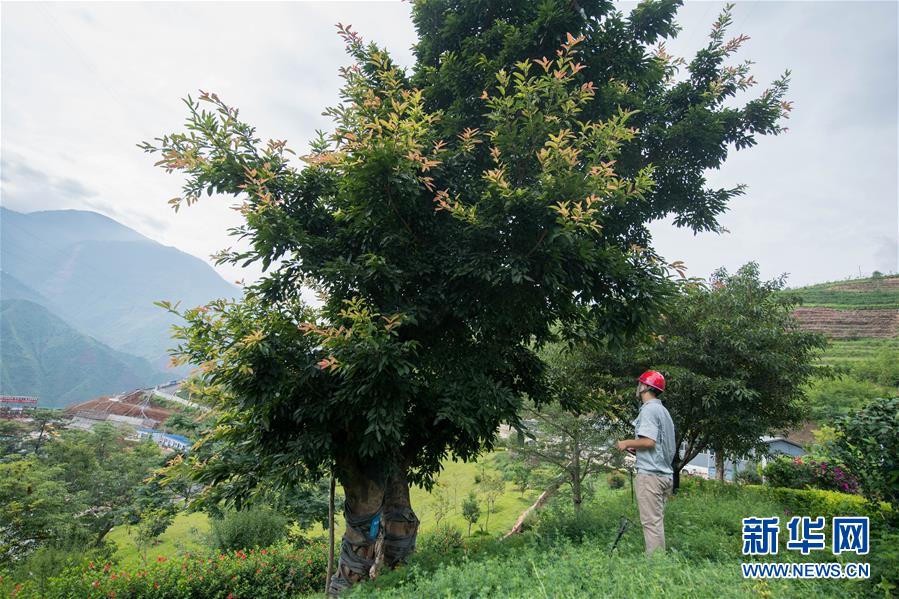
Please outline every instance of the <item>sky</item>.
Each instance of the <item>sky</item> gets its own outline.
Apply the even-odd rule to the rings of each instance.
[[[235,243],[226,230],[241,223],[233,199],[213,196],[174,213],[166,201],[179,194],[182,180],[152,165],[159,158],[143,153],[136,144],[180,129],[187,111],[179,99],[202,90],[215,92],[257,128],[260,138],[288,139],[288,145],[302,155],[317,129],[332,130],[332,122],[320,112],[338,103],[339,67],[350,63],[334,27],[340,21],[387,48],[400,65],[411,66],[416,38],[408,2],[164,3],[68,3],[2,2],[0,14],[0,204],[16,211],[79,209],[98,211],[153,239],[204,259]],[[748,261],[756,260],[767,279],[786,273],[791,286],[899,270],[899,222],[897,100],[897,2],[775,1],[737,1],[730,33],[750,36],[735,58],[754,60],[753,73],[760,83],[741,99],[755,97],[786,69],[792,70],[790,131],[777,137],[763,136],[756,147],[732,153],[721,169],[707,173],[710,186],[748,185],[719,220],[729,233],[695,235],[664,220],[651,224],[655,248],[670,261],[684,260],[690,275],[705,277],[721,265],[732,271]],[[680,35],[666,44],[670,53],[688,58],[704,43],[723,2],[691,1],[679,11]],[[256,279],[259,270],[215,267],[229,281]],[[626,13],[635,3],[620,3]]]

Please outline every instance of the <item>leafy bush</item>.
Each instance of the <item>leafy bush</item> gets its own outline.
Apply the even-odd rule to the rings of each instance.
[[[83,546],[77,546],[68,545],[59,547],[46,545],[40,547],[14,568],[11,579],[31,584],[39,594],[47,592],[49,581],[67,569],[81,565],[86,559],[103,562],[109,560],[114,553],[114,547],[107,543],[102,543],[99,547],[87,549]]]
[[[738,472],[736,476],[737,482],[744,484],[762,484],[762,478],[756,467],[750,467]]]
[[[417,541],[417,551],[422,554],[429,555],[442,559],[460,554],[465,547],[465,545],[461,531],[454,527],[447,525],[439,527],[431,532],[420,535]]]
[[[802,515],[831,517],[853,515],[874,517],[891,512],[888,504],[881,504],[880,508],[876,508],[861,496],[826,490],[816,489],[795,489],[779,487],[759,486],[752,485],[744,487],[747,491],[757,492],[760,496],[779,503],[789,515]]]
[[[619,489],[624,487],[626,479],[620,472],[612,472],[607,475],[606,480],[607,483],[610,489]]]
[[[883,500],[899,508],[899,398],[873,400],[863,409],[839,421],[836,426],[836,438],[832,446],[833,454],[851,467],[852,471],[861,477],[863,489],[866,497],[876,501]]]
[[[252,507],[246,510],[226,512],[222,518],[215,518],[211,520],[210,540],[213,547],[218,550],[225,552],[243,548],[264,547],[272,545],[284,538],[287,532],[289,522],[285,516],[267,507]]]
[[[812,465],[798,458],[782,455],[770,460],[763,470],[763,474],[767,483],[773,487],[801,489],[812,487],[815,480],[815,473]]]
[[[171,560],[161,557],[145,568],[129,571],[120,570],[107,563],[103,565],[92,562],[66,570],[63,574],[50,580],[42,590],[34,584],[26,583],[12,592],[15,598],[42,598],[50,599],[74,597],[92,598],[113,597],[136,599],[198,599],[215,598],[248,599],[257,597],[276,598],[294,597],[299,594],[318,592],[324,588],[327,559],[327,549],[324,541],[318,540],[306,548],[294,550],[286,546],[259,550],[239,551],[207,557],[188,557],[178,560]]]

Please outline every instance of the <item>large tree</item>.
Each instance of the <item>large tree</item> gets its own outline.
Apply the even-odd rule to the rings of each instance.
[[[796,426],[808,417],[804,402],[807,383],[813,377],[830,371],[816,364],[819,353],[826,345],[826,339],[819,334],[802,330],[791,313],[801,299],[783,291],[784,277],[762,282],[757,264],[749,263],[732,274],[723,269],[715,272],[709,285],[688,285],[666,313],[657,341],[648,351],[648,363],[668,374],[671,381],[662,398],[674,418],[677,448],[684,448],[674,459],[675,480],[683,467],[703,450],[712,449],[720,457],[744,457],[754,450],[763,451],[761,437]],[[719,460],[719,468],[723,470],[723,460]]]
[[[568,34],[585,37],[580,58],[583,78],[596,84],[595,98],[583,108],[582,118],[603,122],[621,110],[636,111],[628,122],[637,129],[635,136],[623,144],[614,168],[619,175],[633,176],[648,164],[653,164],[655,186],[647,192],[643,201],[624,204],[604,214],[604,232],[621,236],[640,246],[651,243],[646,223],[669,215],[675,224],[699,231],[723,231],[716,218],[727,209],[729,200],[744,193],[745,187],[707,188],[705,171],[721,167],[730,151],[755,146],[758,136],[784,132],[782,121],[792,107],[786,98],[789,70],[749,101],[738,101],[741,94],[756,85],[748,60],[728,64],[749,36],[741,34],[729,38],[726,31],[732,23],[733,4],[728,4],[711,24],[708,42],[689,61],[666,52],[665,41],[678,35],[680,28],[675,19],[681,0],[644,0],[626,15],[610,0],[473,1],[445,0],[417,0],[412,13],[419,37],[415,50],[418,61],[413,81],[423,90],[428,108],[444,110],[443,126],[447,132],[483,127],[487,117],[477,97],[492,84],[494,73],[518,61],[553,56]]]
[[[714,450],[718,457],[743,457],[765,449],[761,437],[790,429],[808,418],[805,390],[811,377],[830,375],[830,369],[816,362],[827,341],[819,334],[802,330],[791,313],[801,299],[783,290],[785,278],[761,281],[757,263],[748,263],[733,274],[719,268],[708,281],[686,280],[666,307],[652,335],[645,336],[640,343],[617,349],[614,354],[603,348],[590,348],[587,359],[598,373],[607,377],[606,388],[620,387],[619,400],[608,407],[626,421],[636,414],[637,404],[633,398],[633,381],[642,369],[658,369],[667,377],[667,387],[661,398],[674,420],[677,450],[672,465],[677,489],[680,471],[703,450]]]
[[[332,467],[344,488],[347,525],[334,591],[375,572],[380,561],[395,565],[413,546],[418,523],[409,501],[409,483],[430,486],[447,455],[467,460],[492,447],[499,423],[514,423],[524,394],[540,402],[546,395],[543,367],[534,350],[555,337],[623,337],[635,332],[656,313],[669,288],[668,270],[640,233],[648,221],[672,212],[689,216],[727,198],[703,196],[692,202],[658,204],[647,143],[631,124],[637,113],[623,100],[675,89],[667,59],[650,51],[648,30],[670,31],[670,9],[648,11],[644,5],[634,14],[641,26],[608,31],[630,49],[629,64],[652,89],[618,80],[620,99],[597,93],[614,75],[595,69],[588,79],[580,50],[593,62],[595,51],[585,36],[566,34],[567,21],[547,20],[540,35],[553,49],[548,60],[524,47],[517,63],[508,56],[483,66],[493,77],[469,101],[478,126],[468,126],[451,108],[441,109],[425,57],[410,78],[375,44],[364,44],[349,28],[340,28],[355,65],[343,70],[342,104],[329,110],[336,123],[334,133],[315,140],[302,168],[295,166],[284,141],[261,142],[233,109],[212,93],[188,100],[188,128],[142,146],[161,155],[159,166],[185,174],[184,195],[171,201],[174,207],[195,202],[203,192],[236,195],[246,223],[231,232],[250,241],[248,250],[222,252],[219,263],[261,263],[267,273],[236,302],[222,301],[178,312],[187,322],[177,330],[176,360],[200,364],[198,390],[220,406],[221,419],[204,441],[220,448],[200,464],[202,480],[250,492],[263,473],[286,481],[317,480]],[[741,79],[722,65],[729,50],[717,50],[701,78],[681,86],[681,93],[710,96],[704,111],[728,120],[720,103]],[[760,131],[783,115],[782,86],[765,96],[753,126]],[[313,311],[299,299],[304,284],[322,293],[324,305]],[[465,5],[441,13],[448,23],[473,9]],[[716,143],[746,143],[727,129]],[[674,194],[674,178],[662,176],[660,184]],[[663,94],[653,101],[667,106],[676,99]],[[663,167],[687,176],[674,160]],[[622,105],[614,110],[597,111],[595,104]],[[240,460],[229,459],[228,447],[235,447]],[[526,13],[528,2],[513,8]]]

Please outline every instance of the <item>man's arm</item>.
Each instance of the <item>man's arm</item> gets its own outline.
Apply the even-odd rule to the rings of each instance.
[[[643,436],[638,437],[640,438],[623,440],[618,442],[617,446],[619,450],[624,451],[630,449],[651,449],[655,447],[656,442],[651,438]]]

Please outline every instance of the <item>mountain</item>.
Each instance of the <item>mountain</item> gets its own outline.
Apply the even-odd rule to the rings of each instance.
[[[0,300],[15,299],[22,299],[45,305],[49,303],[42,295],[29,287],[5,271],[0,270]]]
[[[167,381],[171,377],[154,368],[147,360],[119,352],[75,330],[43,306],[25,299],[5,299],[0,302],[0,394],[38,396],[41,407],[61,407],[73,402],[91,399],[99,395],[118,393]]]
[[[183,307],[203,304],[214,298],[237,296],[237,288],[224,280],[204,261],[174,248],[162,245],[105,216],[90,211],[66,210],[21,213],[0,207],[0,254],[2,258],[4,298],[15,297],[39,303],[84,335],[92,337],[116,350],[145,358],[157,369],[168,368],[167,349],[175,345],[170,338],[170,327],[177,319],[152,303],[158,300],[180,301]],[[13,291],[5,291],[8,283]]]

